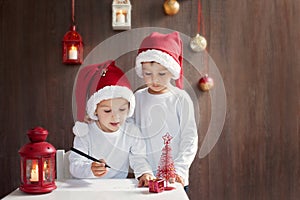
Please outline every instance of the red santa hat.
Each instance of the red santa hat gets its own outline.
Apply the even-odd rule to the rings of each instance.
[[[153,32],[153,33],[146,37],[142,42],[138,51],[138,54],[136,58],[136,63],[135,67],[137,75],[143,79],[142,70],[142,62],[150,62],[154,61],[162,65],[170,71],[176,81],[176,87],[183,89],[183,84],[182,80],[183,76],[182,64],[183,60],[183,50],[182,41],[178,32],[174,32],[167,34],[162,34],[157,32]]]
[[[106,100],[114,98],[123,98],[127,100],[130,104],[129,113],[128,112],[128,117],[132,116],[135,106],[135,98],[131,89],[130,83],[129,81],[121,69],[118,68],[115,64],[115,62],[113,62],[105,68],[101,73],[102,73],[96,89],[97,91],[91,96],[87,102],[87,112],[88,116],[92,119],[96,120],[99,118],[95,115],[96,107],[97,109],[97,104],[101,102],[102,100]]]

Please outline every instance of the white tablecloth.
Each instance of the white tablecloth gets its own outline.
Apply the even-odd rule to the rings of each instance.
[[[156,200],[189,200],[182,186],[177,183],[171,185],[176,188],[175,190],[167,191],[160,193],[150,193],[148,187],[143,187],[141,188],[137,187],[137,181],[133,179],[67,179],[69,180],[58,181],[56,182],[57,188],[51,192],[46,194],[27,194],[17,189],[10,194],[4,198],[4,200],[15,199],[31,199],[52,200],[56,199],[73,200],[88,200],[92,199],[107,200],[136,200],[140,199],[145,200],[151,199]]]

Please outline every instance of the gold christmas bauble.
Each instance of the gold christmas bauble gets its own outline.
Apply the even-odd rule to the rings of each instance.
[[[205,50],[207,45],[207,42],[205,38],[199,34],[196,35],[196,36],[192,38],[190,42],[190,46],[193,51],[198,52]]]
[[[163,6],[164,8],[165,13],[168,15],[173,15],[177,14],[180,8],[180,4],[176,1],[178,0],[166,0]]]

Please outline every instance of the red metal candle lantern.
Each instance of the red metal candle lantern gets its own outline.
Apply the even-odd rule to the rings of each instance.
[[[83,44],[81,35],[76,31],[75,20],[75,0],[72,0],[71,4],[72,6],[72,26],[70,27],[70,31],[69,31],[65,34],[62,42],[63,62],[65,64],[82,64],[83,60]]]
[[[55,157],[56,149],[49,143],[45,141],[48,134],[48,131],[40,127],[36,127],[36,128],[29,130],[27,134],[31,142],[23,146],[19,151],[21,158],[21,183],[20,190],[27,193],[37,194],[50,192],[56,188],[55,181]]]
[[[82,38],[78,32],[76,32],[76,26],[74,25],[72,25],[69,31],[65,34],[62,43],[63,41],[62,47],[63,45],[63,63],[66,64],[82,64],[83,58],[83,45]]]

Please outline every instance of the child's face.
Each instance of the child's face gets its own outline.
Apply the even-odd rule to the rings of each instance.
[[[153,94],[160,94],[164,93],[168,91],[168,86],[170,83],[172,76],[172,75],[165,67],[158,63],[154,62],[144,62],[146,63],[142,63],[142,69],[143,77],[144,81],[149,88],[149,92]]]
[[[128,115],[129,109],[129,102],[126,100],[122,98],[112,98],[114,99],[105,100],[101,101],[97,106],[96,113],[98,117],[98,124],[103,131],[108,132],[113,132],[117,131],[122,124],[123,124],[126,119]]]

